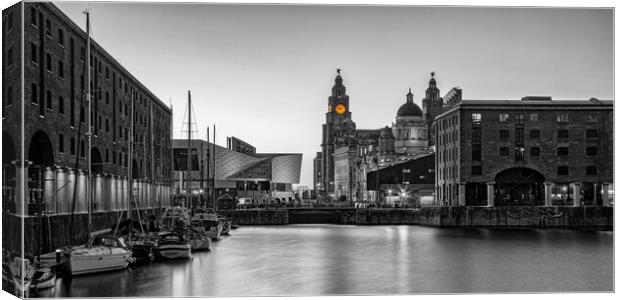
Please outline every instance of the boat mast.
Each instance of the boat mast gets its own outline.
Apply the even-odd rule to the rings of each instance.
[[[87,133],[86,133],[88,141],[87,160],[87,165],[88,165],[86,189],[88,210],[88,231],[92,233],[92,221],[91,214],[92,206],[91,183],[91,160],[92,138],[92,121],[91,117],[92,113],[91,108],[91,75],[90,64],[92,60],[90,52],[90,32],[89,13],[89,9],[85,10],[86,18],[87,45],[86,50],[86,56],[85,60],[87,61],[87,95],[86,97],[88,106],[87,123]]]
[[[150,190],[151,214],[155,215],[154,214],[153,202],[154,190],[155,179],[154,160],[154,149],[155,151],[154,144],[153,122],[153,103],[150,103],[150,137],[151,171],[151,182],[149,192]]]
[[[216,148],[215,150],[216,140],[216,126],[214,123],[213,138],[213,183],[212,187],[213,195],[212,201],[213,209],[216,210],[216,198],[215,190],[216,170],[216,161],[215,154]]]
[[[129,222],[129,234],[132,230],[132,223],[131,206],[133,198],[133,154],[134,132],[134,93],[135,92],[131,91],[130,100],[131,104],[130,121],[130,131],[128,143],[128,159],[127,163],[128,169],[128,190],[127,214]]]
[[[212,201],[211,200],[211,196],[212,198],[211,191],[211,182],[210,173],[211,175],[210,167],[211,153],[210,148],[211,150],[210,141],[210,137],[209,126],[207,126],[207,152],[206,156],[207,160],[206,164],[207,192],[207,197],[208,202],[206,203],[205,202],[205,206],[207,206],[207,203]]]
[[[190,203],[190,198],[191,190],[190,192],[191,184],[190,180],[191,164],[191,155],[190,151],[191,135],[192,116],[191,109],[192,106],[191,101],[191,94],[189,90],[188,91],[188,124],[187,147],[187,174],[186,179],[185,179],[187,184],[186,193],[186,198],[187,204],[190,208],[191,207]]]

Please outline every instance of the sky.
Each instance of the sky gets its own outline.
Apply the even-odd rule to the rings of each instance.
[[[91,37],[165,103],[173,105],[174,137],[181,139],[187,103],[187,90],[191,91],[198,132],[195,137],[205,139],[207,127],[217,124],[217,144],[226,147],[226,136],[236,136],[255,146],[258,152],[279,153],[303,153],[301,185],[312,186],[312,159],[320,149],[321,131],[337,67],[342,70],[343,81],[350,99],[350,111],[358,129],[380,128],[391,124],[410,87],[414,95],[414,102],[420,106],[432,71],[436,72],[436,80],[442,96],[452,87],[462,87],[464,99],[517,99],[530,95],[551,96],[555,99],[597,99],[613,100],[613,13],[611,9],[575,8],[370,6],[306,5],[255,5],[156,3],[119,3],[55,2],[57,6],[81,27],[85,27],[84,9],[91,8]]]

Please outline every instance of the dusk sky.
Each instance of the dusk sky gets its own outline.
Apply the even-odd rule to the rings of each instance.
[[[226,136],[236,136],[256,146],[258,152],[303,153],[301,185],[312,186],[312,161],[321,144],[321,126],[324,122],[327,103],[337,68],[341,68],[350,103],[352,118],[358,129],[379,128],[392,123],[397,109],[404,102],[408,87],[412,88],[415,103],[420,105],[432,71],[436,71],[436,77],[442,96],[452,87],[462,87],[464,99],[517,99],[529,95],[551,96],[555,99],[613,99],[613,9],[520,8],[373,6],[244,5],[159,3],[117,3],[55,2],[80,27],[85,28],[84,8],[91,8],[92,37],[159,98],[174,107],[174,138],[181,138],[187,91],[191,90],[200,138],[206,139],[206,127],[217,123],[217,144],[226,146]]]

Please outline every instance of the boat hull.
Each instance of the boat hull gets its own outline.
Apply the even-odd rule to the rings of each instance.
[[[112,249],[92,249],[75,251],[70,253],[69,258],[69,270],[71,275],[79,275],[118,270],[126,268],[131,261],[131,251],[120,248],[114,248]]]
[[[170,259],[174,259],[191,258],[191,246],[188,244],[181,244],[177,245],[163,245],[153,248],[156,255],[161,258]]]
[[[207,237],[206,238],[194,239],[190,240],[191,249],[195,251],[196,250],[209,250],[211,245],[211,239]]]
[[[52,270],[49,268],[44,268],[39,270],[38,270],[33,280],[32,281],[32,288],[36,290],[38,290],[50,288],[55,286],[56,280],[56,273]]]

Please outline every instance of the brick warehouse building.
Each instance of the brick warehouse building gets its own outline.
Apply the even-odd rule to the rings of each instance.
[[[433,125],[436,137],[436,175],[435,186],[436,204],[449,206],[478,205],[492,206],[519,205],[543,205],[547,206],[568,205],[574,206],[589,205],[609,205],[613,200],[613,133],[613,102],[593,99],[586,101],[552,101],[550,97],[525,97],[520,101],[488,101],[464,100],[456,103],[436,118]]]
[[[28,163],[26,173],[26,216],[38,211],[53,215],[65,215],[72,211],[83,214],[88,211],[85,191],[87,163],[86,112],[88,108],[85,83],[86,74],[85,53],[87,35],[52,3],[24,3],[24,111],[23,120],[20,112],[21,100],[21,8],[19,3],[3,11],[4,28],[3,33],[3,104],[2,109],[3,159],[3,212],[21,215],[18,193],[19,160],[21,155],[20,126],[24,122],[24,156]],[[92,211],[101,214],[124,209],[128,194],[128,168],[132,166],[133,189],[140,208],[153,208],[169,204],[171,177],[171,109],[165,105],[99,45],[91,39],[91,54],[90,61],[93,139],[91,152],[93,204]],[[134,150],[132,163],[128,162],[132,106],[134,131]],[[75,194],[75,210],[71,209]]]

